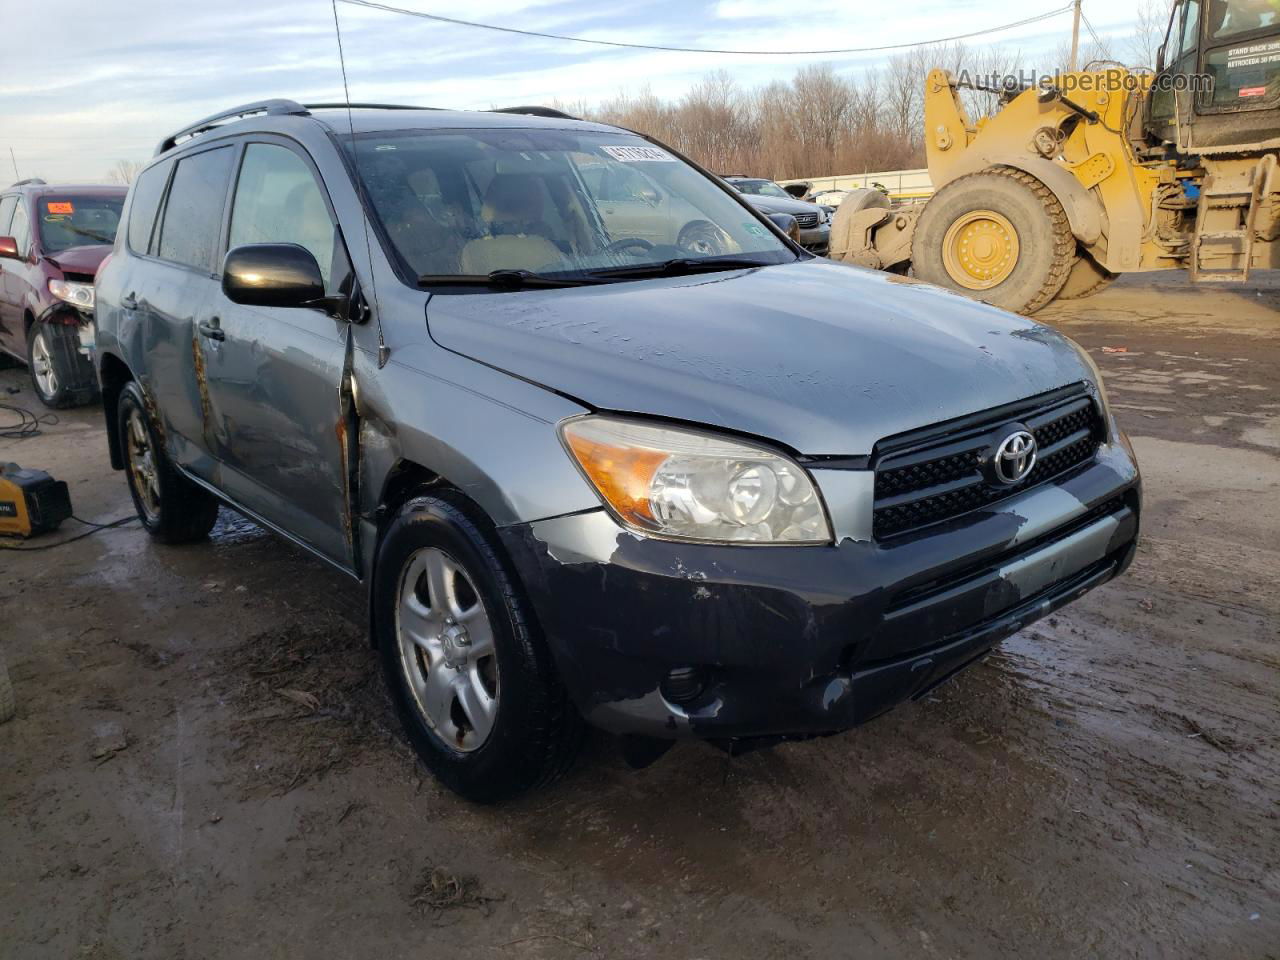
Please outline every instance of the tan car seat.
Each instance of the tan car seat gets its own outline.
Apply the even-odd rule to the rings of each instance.
[[[463,248],[460,259],[462,273],[484,275],[499,269],[522,269],[534,272],[567,267],[562,252],[546,235],[551,232],[544,219],[544,187],[534,176],[520,174],[499,174],[494,177],[486,193],[480,216],[489,229],[489,235],[472,240]]]

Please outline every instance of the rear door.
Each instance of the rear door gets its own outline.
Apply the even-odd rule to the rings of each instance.
[[[164,425],[168,454],[196,474],[216,483],[217,471],[213,459],[200,382],[196,323],[216,286],[222,223],[236,147],[224,144],[177,158],[146,262],[135,265],[134,275],[127,279],[122,306],[135,312],[145,370],[144,381],[156,403]]]
[[[218,287],[203,309],[200,340],[211,421],[218,459],[223,463],[223,488],[248,509],[343,566],[350,567],[344,415],[339,394],[348,344],[348,324],[317,309],[246,306],[230,302]],[[347,285],[350,269],[328,198],[308,156],[292,141],[264,136],[245,143],[229,214],[227,249],[250,243],[291,243],[303,246],[316,257],[330,294]]]

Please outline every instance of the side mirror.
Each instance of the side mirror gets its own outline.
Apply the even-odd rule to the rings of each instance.
[[[799,228],[796,219],[793,215],[784,213],[769,213],[765,216],[784,232],[790,239],[799,244]]]
[[[0,258],[19,259],[19,254],[15,238],[6,236],[0,238]]]
[[[263,243],[242,245],[229,251],[225,257],[222,275],[222,290],[230,301],[247,305],[281,307],[327,306],[323,279],[318,263],[311,252],[296,244]]]
[[[644,188],[639,193],[640,199],[649,206],[655,207],[659,205],[661,201],[661,196],[657,190],[653,188]]]

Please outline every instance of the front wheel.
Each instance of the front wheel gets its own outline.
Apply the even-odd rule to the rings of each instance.
[[[1075,261],[1075,242],[1062,204],[1043,183],[1023,171],[1008,167],[993,167],[981,172],[961,177],[942,187],[925,205],[912,239],[912,258],[916,277],[1020,313],[1032,313],[1049,303],[1060,292]]]
[[[388,686],[408,739],[423,763],[448,787],[473,802],[494,803],[553,780],[570,767],[581,742],[583,724],[562,685],[531,613],[486,520],[464,499],[445,493],[415,498],[402,507],[382,538],[375,567],[373,625]]]
[[[79,352],[79,341],[76,327],[68,324],[53,324],[38,320],[32,323],[28,331],[28,366],[33,387],[40,400],[48,407],[58,409],[88,403],[94,398],[96,391],[93,380],[92,368]]]
[[[142,524],[150,535],[163,543],[176,544],[200,540],[207,536],[217,518],[218,502],[209,493],[178,472],[169,459],[149,414],[139,384],[131,381],[123,389],[118,400],[117,427],[129,489]]]

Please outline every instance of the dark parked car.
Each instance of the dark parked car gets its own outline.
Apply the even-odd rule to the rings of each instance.
[[[766,179],[733,175],[723,178],[744,195],[751,205],[765,214],[789,214],[795,218],[799,231],[799,243],[813,253],[826,254],[829,248],[830,232],[830,213],[821,206],[796,198],[775,182]]]
[[[0,351],[28,364],[35,393],[49,407],[65,407],[90,401],[97,395],[97,379],[89,355],[94,343],[94,275],[102,260],[111,252],[126,193],[126,187],[49,185],[40,180],[24,180],[0,192]]]
[[[161,542],[197,541],[210,531],[219,502],[258,520],[351,576],[367,589],[371,635],[410,742],[441,781],[474,800],[495,801],[553,777],[570,764],[585,720],[625,736],[634,761],[679,737],[699,737],[732,749],[846,730],[938,685],[1008,635],[1123,571],[1133,555],[1140,508],[1139,474],[1089,356],[1051,328],[922,284],[809,256],[721,181],[638,134],[545,111],[336,110],[271,100],[206,119],[168,139],[132,187],[115,253],[97,275],[100,375],[113,466],[124,470],[144,527]],[[609,220],[590,188],[634,168],[663,195],[662,210],[682,221],[631,236],[640,214]]]

